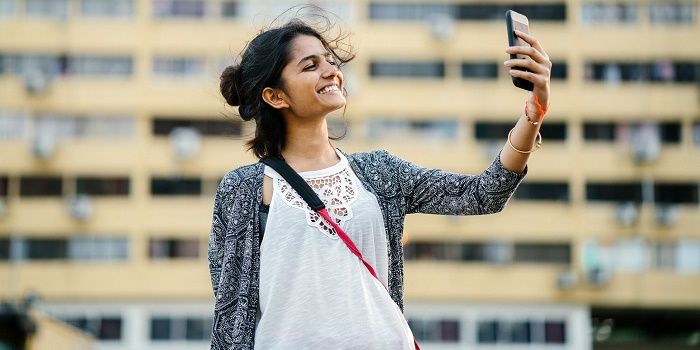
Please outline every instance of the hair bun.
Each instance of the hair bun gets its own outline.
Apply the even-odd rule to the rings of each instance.
[[[232,65],[225,68],[221,75],[220,80],[220,91],[223,96],[228,104],[232,106],[239,106],[241,103],[241,97],[239,93],[240,80],[241,76],[241,65]]]

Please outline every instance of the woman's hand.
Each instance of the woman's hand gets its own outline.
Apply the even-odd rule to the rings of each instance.
[[[526,58],[518,58],[505,61],[504,65],[508,67],[520,67],[527,68],[528,72],[514,69],[510,69],[510,74],[515,77],[519,77],[532,82],[534,86],[533,91],[529,92],[528,105],[529,116],[534,117],[539,116],[538,109],[535,102],[538,102],[541,107],[546,110],[549,104],[548,100],[550,89],[550,76],[552,64],[548,56],[537,39],[531,35],[515,30],[515,34],[531,45],[530,47],[520,46],[512,46],[507,48],[506,52],[510,54],[519,54],[526,55]]]

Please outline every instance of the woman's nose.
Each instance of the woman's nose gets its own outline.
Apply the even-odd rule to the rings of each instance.
[[[324,77],[327,77],[336,76],[339,74],[340,70],[338,66],[333,64],[327,63],[325,65]]]

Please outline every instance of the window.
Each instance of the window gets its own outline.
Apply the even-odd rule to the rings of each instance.
[[[196,129],[202,134],[206,136],[241,136],[242,125],[240,121],[232,120],[197,119],[184,119],[164,118],[156,117],[153,121],[153,134],[157,136],[166,136],[170,134],[173,129],[180,127],[191,127]]]
[[[30,74],[43,74],[43,77],[48,79],[65,74],[66,68],[66,59],[56,55],[36,54],[35,53],[19,54],[6,53],[0,56],[0,74],[7,74],[20,75],[24,76]]]
[[[134,0],[81,0],[80,7],[82,17],[97,17],[128,18],[134,16]]]
[[[563,320],[548,320],[544,323],[545,339],[545,343],[552,344],[566,344],[566,322]]]
[[[193,57],[155,57],[153,65],[153,74],[158,77],[180,77],[182,78],[186,77],[193,78],[201,77],[204,73],[204,59]]]
[[[238,16],[239,10],[239,5],[237,1],[225,0],[223,0],[222,4],[220,5],[222,6],[221,11],[222,17],[227,18],[235,17]]]
[[[652,24],[692,24],[694,21],[694,16],[696,9],[694,8],[693,1],[657,1],[649,4],[649,19]]]
[[[0,261],[6,261],[10,259],[10,249],[11,245],[10,242],[11,242],[9,237],[7,238],[2,237],[4,238],[0,238]]]
[[[634,273],[642,272],[647,269],[648,265],[647,256],[649,249],[646,242],[641,239],[621,239],[617,241],[615,248],[615,252],[613,255],[615,271]]]
[[[151,318],[150,337],[151,340],[167,340],[172,338],[171,330],[171,320],[167,318]]]
[[[92,236],[86,236],[81,235],[69,238],[68,255],[71,260],[78,261],[115,261],[126,260],[128,257],[128,239],[125,237],[112,236],[114,237]]]
[[[195,239],[172,239],[152,238],[149,243],[149,257],[154,259],[163,258],[199,258],[199,242]]]
[[[700,144],[700,121],[695,121],[692,126],[692,134],[693,144],[696,144],[694,145],[699,146]]]
[[[550,76],[551,80],[563,80],[567,79],[568,73],[568,66],[566,62],[553,61],[552,63],[552,67],[550,72]]]
[[[516,344],[516,343],[525,344],[531,343],[532,338],[531,331],[531,322],[527,321],[515,321],[510,323],[508,328],[509,332],[509,338],[510,342]]]
[[[462,63],[461,68],[461,75],[463,79],[497,79],[498,73],[499,68],[497,63],[489,62],[471,62],[467,63]]]
[[[25,253],[24,257],[31,260],[51,260],[66,259],[68,256],[68,241],[64,238],[28,238],[24,240],[25,248]]]
[[[201,195],[201,179],[197,178],[151,178],[151,194],[155,196],[189,195]]]
[[[367,135],[370,140],[381,140],[390,138],[413,139],[418,141],[423,140],[456,140],[458,131],[458,121],[453,119],[433,120],[428,119],[424,120],[413,120],[386,118],[371,118],[367,123],[368,129]]]
[[[124,77],[129,77],[133,75],[133,58],[128,56],[86,56],[76,56],[68,58],[68,72],[70,75],[83,76],[101,76]]]
[[[487,243],[479,243],[467,242],[462,244],[462,252],[461,257],[462,261],[469,262],[482,262],[487,260]]]
[[[68,11],[68,0],[25,0],[25,9],[27,17],[38,17],[53,18],[61,20],[67,19]]]
[[[121,340],[122,326],[122,318],[119,316],[110,316],[106,317],[71,317],[63,318],[65,322],[84,331],[89,333],[101,341],[110,341]]]
[[[680,143],[681,139],[681,126],[680,122],[660,122],[658,126],[659,135],[663,143]]]
[[[586,198],[590,201],[602,201],[625,202],[636,202],[638,203],[642,201],[642,190],[641,183],[588,183],[586,186]]]
[[[582,3],[581,20],[583,24],[611,24],[618,23],[622,24],[627,23],[636,23],[639,19],[639,5],[632,3],[618,3],[591,2],[587,3]]]
[[[151,318],[150,326],[150,339],[157,341],[171,341],[184,340],[209,341],[212,325],[212,320],[208,317],[196,317],[188,316],[186,317],[155,317]]]
[[[677,246],[675,242],[657,242],[655,249],[654,262],[654,266],[659,269],[667,270],[671,270],[675,268],[676,264],[676,250]]]
[[[499,322],[494,320],[489,320],[485,321],[479,321],[477,327],[477,342],[481,344],[492,344],[498,342],[499,334]]]
[[[545,320],[544,322],[532,320],[512,320],[484,319],[477,322],[477,343],[484,344],[566,344],[566,320]]]
[[[375,61],[370,63],[370,76],[374,78],[419,78],[423,79],[438,78],[444,78],[445,74],[445,64],[439,61],[427,62],[407,62],[387,61],[379,62]]]
[[[406,259],[415,260],[460,260],[460,243],[456,242],[452,243],[436,242],[410,242],[405,248]]]
[[[571,245],[566,243],[561,244],[553,243],[516,243],[514,249],[514,261],[517,263],[521,262],[532,263],[545,263],[566,264],[570,264],[571,260]]]
[[[405,21],[428,20],[435,16],[445,16],[454,17],[456,9],[452,4],[409,3],[393,3],[371,2],[369,5],[369,16],[371,20],[394,20]]]
[[[544,140],[557,141],[562,141],[566,140],[567,136],[567,125],[562,122],[549,121],[541,125],[540,131],[542,136]]]
[[[6,176],[0,176],[0,201],[4,200],[8,195],[8,177]]]
[[[514,199],[531,200],[544,200],[568,202],[569,200],[569,187],[567,182],[543,182],[539,183],[525,182],[519,185],[514,195]]]
[[[700,64],[696,62],[674,62],[673,67],[675,82],[683,83],[696,82],[700,82]]]
[[[526,262],[531,263],[570,264],[571,256],[571,247],[569,243],[514,243],[497,241],[493,242],[452,242],[425,241],[421,242],[409,242],[404,248],[405,260],[420,260],[455,261],[499,264],[506,263],[517,263]]]
[[[460,320],[456,319],[425,319],[411,318],[408,320],[409,326],[417,340],[423,342],[459,343],[460,339]]]
[[[470,4],[462,4],[458,5],[458,18],[462,20],[486,20],[503,21],[505,18],[505,12],[510,9],[527,16],[529,20],[548,21],[566,21],[566,4],[562,3],[535,4],[529,5],[516,3],[499,5],[491,4]]]
[[[655,202],[667,204],[698,204],[699,189],[697,184],[689,183],[656,183],[654,186],[654,190]]]
[[[588,62],[584,64],[585,80],[602,81],[612,84],[616,84],[622,82],[663,82],[690,83],[700,81],[700,65],[698,62],[678,61],[671,61],[667,59],[660,59],[650,62]]]
[[[692,273],[696,274],[700,273],[700,240],[685,239],[678,242],[676,254],[676,264],[677,262],[676,271],[679,273]]]
[[[201,18],[205,15],[205,0],[153,0],[153,13],[155,17],[163,18],[172,17]]]
[[[584,139],[588,141],[614,141],[616,137],[616,125],[611,122],[584,122]]]
[[[25,197],[54,196],[62,196],[62,180],[60,177],[36,176],[22,176],[20,179],[20,196]]]
[[[133,136],[134,132],[134,118],[127,116],[98,115],[82,116],[59,115],[40,113],[33,122],[36,134],[50,136],[55,140],[68,139],[91,138],[103,139],[106,138],[129,138]]]
[[[206,319],[198,318],[186,318],[185,321],[186,324],[185,339],[190,340],[209,340],[209,335],[210,329],[206,328],[209,326]]]
[[[513,125],[511,122],[489,122],[477,121],[474,128],[475,134],[475,139],[478,141],[495,141],[506,140],[508,132],[512,129]]]
[[[15,17],[17,13],[17,0],[0,0],[0,20],[7,18]]]
[[[129,186],[130,182],[129,178],[103,178],[81,177],[76,180],[77,193],[96,196],[129,196]]]

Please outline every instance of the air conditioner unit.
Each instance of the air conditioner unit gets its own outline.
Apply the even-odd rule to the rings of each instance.
[[[55,137],[47,132],[38,132],[35,136],[32,142],[32,152],[35,157],[45,160],[47,160],[51,158],[55,152],[56,144]]]
[[[556,285],[559,290],[570,290],[574,288],[578,282],[578,278],[575,272],[571,270],[566,270],[560,272],[556,277]]]
[[[485,250],[485,257],[488,262],[499,265],[505,264],[511,262],[513,257],[512,246],[510,243],[503,241],[494,241],[486,245]]]
[[[455,22],[451,15],[439,13],[435,13],[429,16],[429,26],[432,34],[435,39],[439,41],[445,41],[449,39],[454,33]]]
[[[655,209],[655,219],[657,224],[661,226],[671,226],[677,221],[678,217],[678,206],[671,204],[658,204]]]
[[[627,202],[618,204],[616,208],[616,222],[622,226],[628,227],[633,226],[637,222],[639,215],[639,210],[636,204],[631,202]]]
[[[83,221],[88,219],[92,217],[94,213],[94,206],[90,197],[83,194],[79,194],[69,200],[68,203],[69,211],[72,217],[78,220]]]
[[[611,277],[611,273],[606,269],[600,267],[596,267],[591,269],[587,272],[587,281],[590,286],[595,287],[603,287],[609,283]]]
[[[26,92],[30,94],[35,95],[43,94],[48,89],[49,79],[43,72],[40,68],[35,67],[27,70],[23,75],[24,87]]]
[[[630,151],[633,161],[638,164],[642,164],[651,162],[657,159],[661,150],[661,145],[660,132],[657,124],[646,123],[644,124],[630,127]]]
[[[201,136],[198,130],[192,127],[177,127],[172,130],[169,136],[170,141],[173,153],[178,161],[194,158],[199,152],[201,145]]]

